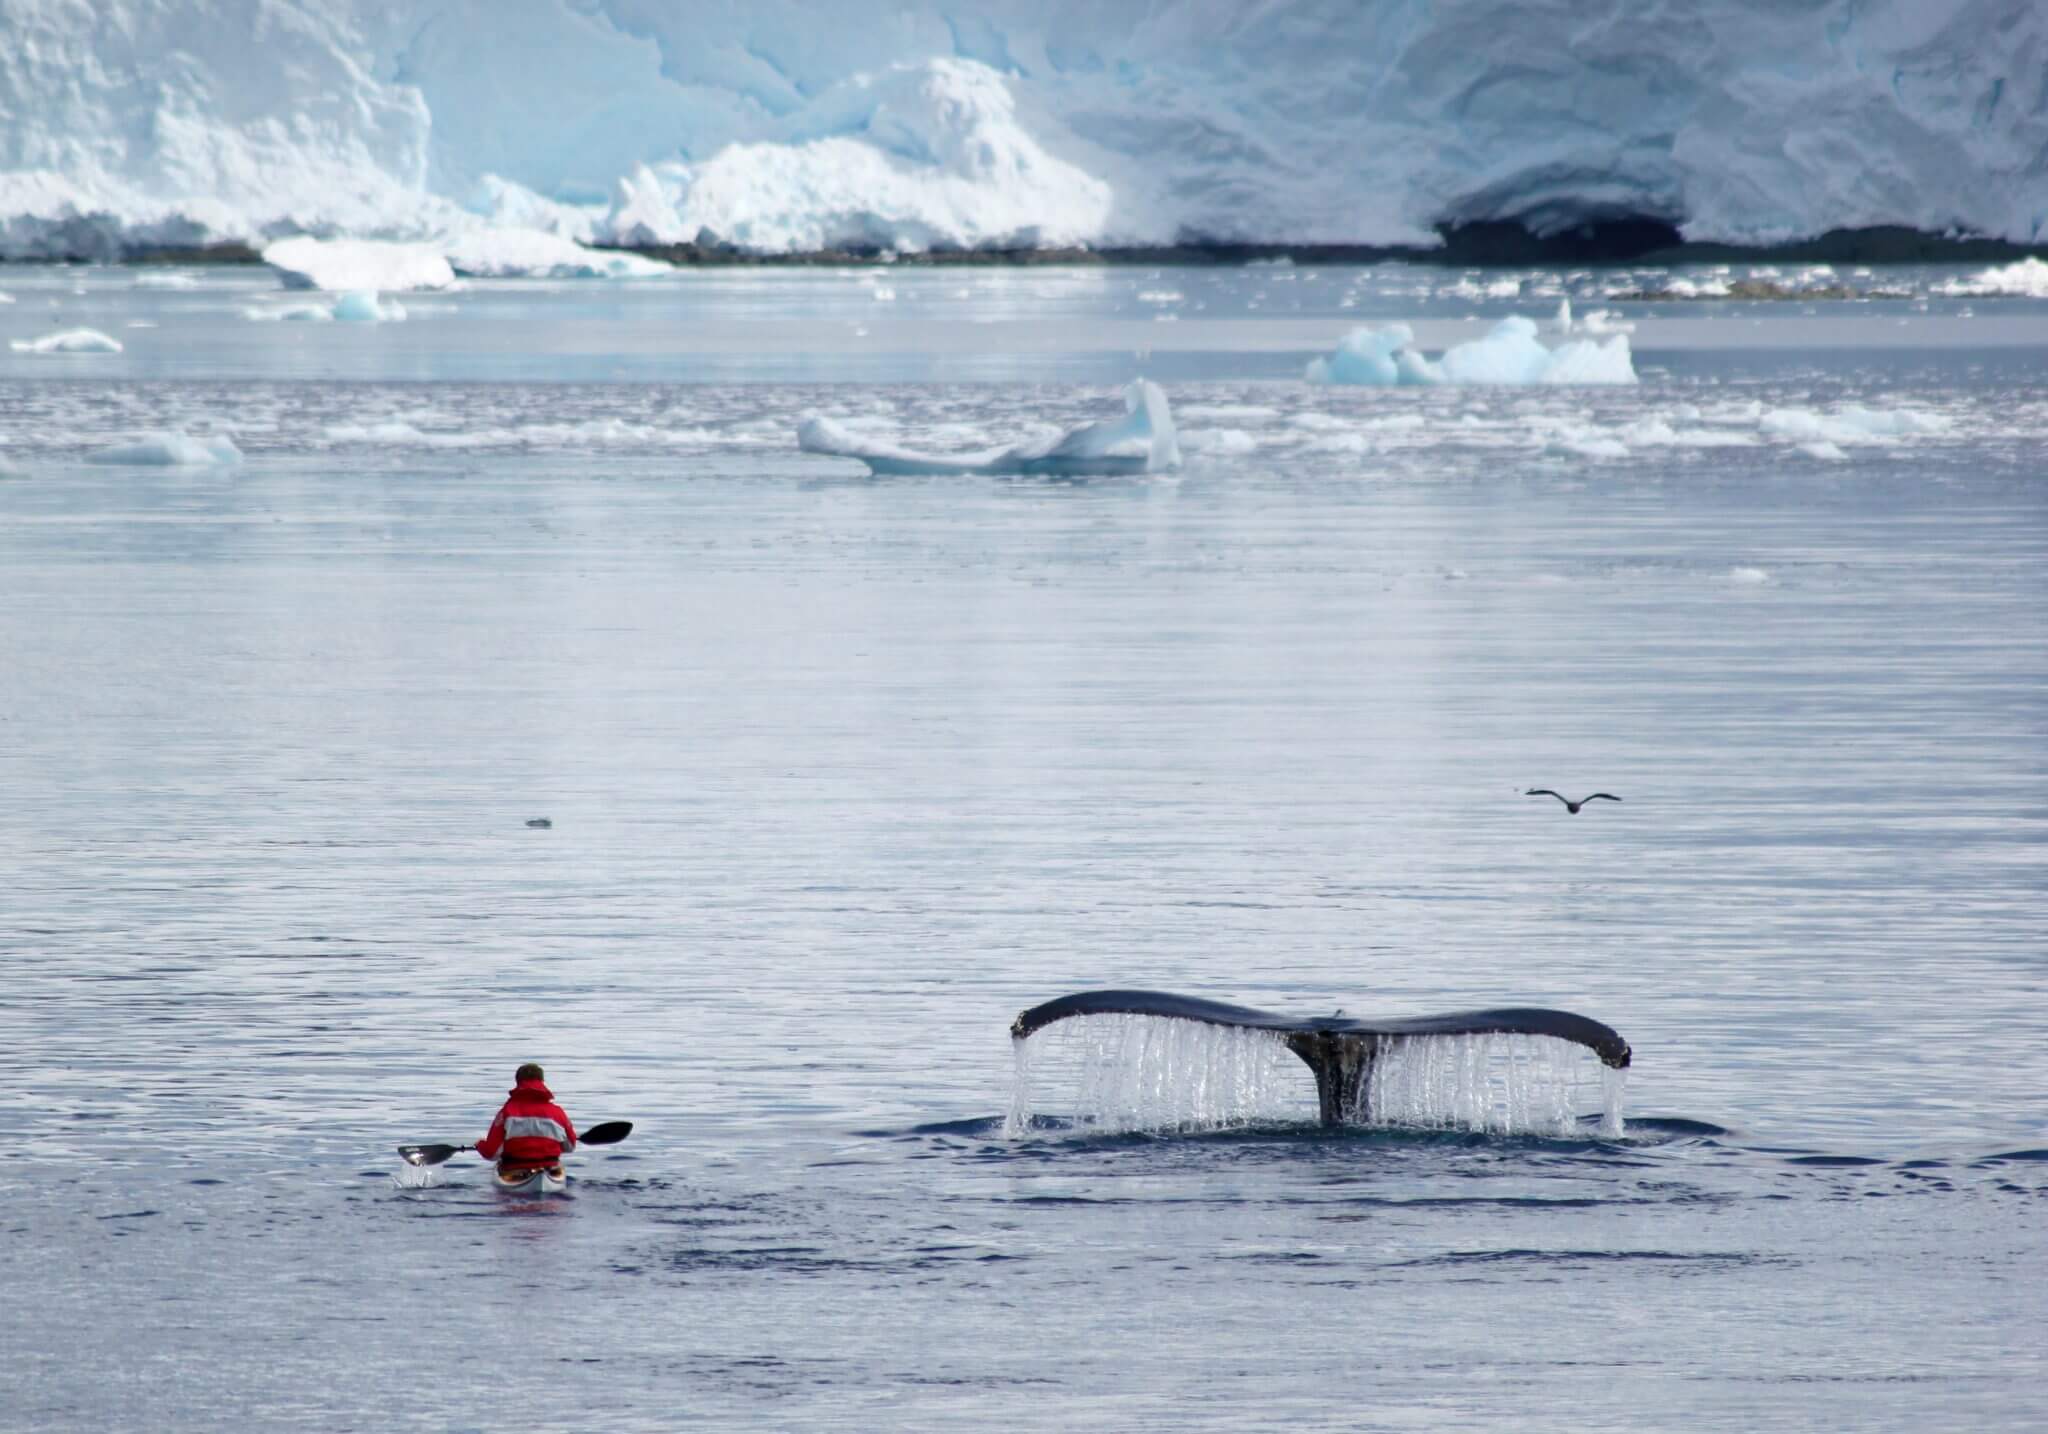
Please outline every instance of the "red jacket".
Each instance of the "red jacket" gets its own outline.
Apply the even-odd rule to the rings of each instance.
[[[550,1090],[539,1080],[519,1081],[492,1122],[486,1137],[475,1146],[478,1154],[488,1159],[501,1157],[507,1164],[552,1165],[564,1152],[576,1148],[576,1133],[566,1113],[554,1103]]]

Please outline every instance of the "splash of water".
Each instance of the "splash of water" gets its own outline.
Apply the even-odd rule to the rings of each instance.
[[[1058,1111],[1092,1133],[1208,1130],[1316,1120],[1315,1086],[1307,1068],[1274,1033],[1121,1013],[1068,1019],[1013,1045],[1015,1072],[1005,1134],[1018,1137],[1031,1130],[1033,1115]],[[1584,1087],[1598,1088],[1603,1134],[1621,1135],[1625,1072],[1610,1071],[1576,1044],[1542,1036],[1498,1033],[1404,1038],[1384,1044],[1348,1124],[1504,1133],[1561,1133],[1577,1131]]]
[[[1607,1071],[1585,1048],[1553,1037],[1493,1032],[1481,1035],[1438,1035],[1401,1039],[1384,1047],[1362,1092],[1371,1124],[1506,1133],[1568,1133],[1578,1129],[1579,1090],[1591,1073]],[[1603,1132],[1622,1133],[1621,1082],[1600,1081]]]
[[[1013,1042],[1017,1071],[1005,1132],[1015,1137],[1029,1130],[1031,1117],[1045,1108],[1040,1092],[1053,1096],[1079,1124],[1094,1132],[1204,1130],[1314,1117],[1313,1089],[1305,1068],[1272,1033],[1120,1014],[1080,1017],[1060,1022],[1027,1040]]]
[[[401,1163],[393,1173],[392,1178],[395,1187],[409,1190],[430,1188],[438,1184],[439,1174],[437,1168],[429,1166],[417,1166]]]

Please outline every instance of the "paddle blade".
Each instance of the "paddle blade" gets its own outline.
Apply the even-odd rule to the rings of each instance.
[[[611,1121],[596,1125],[581,1134],[578,1141],[579,1145],[603,1145],[614,1144],[624,1140],[634,1127],[631,1121]]]
[[[456,1154],[474,1148],[470,1146],[448,1144],[400,1145],[396,1151],[407,1164],[415,1166],[426,1166],[437,1165],[446,1161]]]

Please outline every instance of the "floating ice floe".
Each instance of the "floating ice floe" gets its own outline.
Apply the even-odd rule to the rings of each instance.
[[[767,438],[697,426],[666,427],[602,418],[570,423],[540,423],[456,429],[444,428],[423,429],[407,418],[370,416],[363,421],[326,425],[323,437],[331,444],[446,449],[540,449],[576,451],[597,447],[617,449],[665,450],[768,442]],[[436,421],[447,422],[447,415],[435,415]]]
[[[315,301],[285,304],[280,306],[245,306],[242,311],[245,318],[254,321],[326,322],[334,319],[334,305]]]
[[[1259,440],[1250,433],[1242,429],[1218,428],[1185,430],[1178,434],[1178,440],[1185,451],[1211,456],[1240,456],[1254,451],[1260,446]]]
[[[440,242],[447,262],[457,274],[476,277],[503,277],[632,279],[663,276],[675,272],[671,264],[634,254],[593,249],[561,235],[531,228],[505,229],[484,229],[453,235]]]
[[[963,455],[927,454],[867,438],[828,418],[813,414],[798,426],[798,441],[801,451],[859,459],[879,475],[930,475],[953,474],[1107,476],[1165,472],[1180,467],[1181,457],[1168,402],[1159,385],[1140,378],[1123,391],[1127,413],[1121,418],[1084,425],[1052,440]]]
[[[1758,419],[1759,431],[1772,436],[1827,446],[1878,441],[1892,438],[1937,435],[1947,432],[1950,426],[1947,418],[1905,409],[1881,411],[1851,406],[1830,415],[1807,409],[1774,409],[1763,412]],[[1840,457],[1839,449],[1834,453],[1814,456]]]
[[[95,329],[81,328],[55,332],[34,339],[10,341],[10,348],[17,352],[41,354],[80,353],[121,353],[124,346],[117,340]]]
[[[190,290],[198,288],[198,280],[194,275],[178,272],[146,272],[136,276],[132,282],[132,287],[139,289],[180,290]]]
[[[444,288],[455,281],[454,271],[438,247],[426,244],[341,239],[327,240],[304,236],[274,242],[261,251],[264,261],[280,272],[286,287],[340,292],[430,290]]]
[[[2009,265],[1991,268],[1964,279],[1952,280],[1933,286],[1933,293],[1952,296],[2012,296],[2048,298],[2048,264],[2037,258],[2029,257]]]
[[[218,435],[194,437],[175,430],[140,434],[129,442],[102,449],[88,456],[87,462],[100,465],[223,467],[239,464],[243,456],[230,438]]]
[[[1485,337],[1455,345],[1433,362],[1415,348],[1413,330],[1401,323],[1352,330],[1329,357],[1311,361],[1306,374],[1311,383],[1337,385],[1636,384],[1627,336],[1619,333],[1603,341],[1574,339],[1552,350],[1538,339],[1536,323],[1522,316],[1504,318]]]
[[[398,301],[381,297],[377,292],[367,290],[344,293],[331,302],[313,301],[290,303],[278,306],[250,306],[243,309],[244,316],[253,321],[323,322],[337,320],[360,322],[392,322],[406,320],[407,312]]]

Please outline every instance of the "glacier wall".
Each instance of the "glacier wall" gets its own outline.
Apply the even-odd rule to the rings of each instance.
[[[1629,214],[1667,218],[1692,239],[1769,243],[1879,223],[2048,243],[2048,7],[2035,0],[1329,0],[1154,0],[1141,6],[1084,0],[335,0],[5,0],[0,5],[0,256],[322,234],[414,239],[504,224],[576,239],[660,243],[715,239],[765,253],[856,244],[920,247],[1235,242],[1433,245],[1436,224],[1508,219],[1543,234]]]

